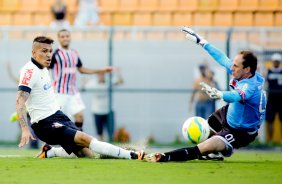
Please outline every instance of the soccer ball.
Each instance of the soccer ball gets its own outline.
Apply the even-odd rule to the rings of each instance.
[[[208,124],[206,120],[200,117],[194,116],[196,117],[191,117],[187,119],[184,123],[182,127],[182,132],[183,136],[189,143],[196,144],[202,142],[207,139],[210,133],[210,129]]]

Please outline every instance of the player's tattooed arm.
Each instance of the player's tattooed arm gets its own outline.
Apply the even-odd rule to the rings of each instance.
[[[17,95],[16,104],[16,109],[18,114],[19,120],[19,124],[20,122],[21,128],[23,128],[28,127],[27,116],[26,110],[25,107],[25,103],[27,100],[30,94],[27,92],[19,90]]]
[[[32,135],[29,130],[27,119],[27,113],[25,109],[25,103],[27,100],[30,94],[27,92],[20,90],[19,89],[17,96],[16,103],[16,107],[19,118],[19,122],[21,126],[22,132],[21,141],[20,139],[19,147],[23,147],[24,145],[28,144],[30,139],[36,140],[35,139]]]

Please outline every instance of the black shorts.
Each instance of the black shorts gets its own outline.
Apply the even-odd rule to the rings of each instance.
[[[268,123],[273,123],[275,118],[276,113],[280,114],[279,115],[279,118],[282,123],[282,109],[279,99],[281,99],[282,97],[282,95],[278,94],[270,94],[267,101],[266,112],[266,114],[265,118]]]
[[[31,127],[34,131],[34,132],[39,139],[51,145],[61,145],[68,154],[75,153],[75,154],[82,149],[84,148],[80,146],[79,146],[74,142],[74,138],[77,131],[79,130],[75,125],[63,112],[59,111],[56,112],[56,113],[42,120],[41,120],[37,123],[33,123]]]
[[[109,123],[110,119],[109,114],[100,115],[98,114],[94,114],[95,124],[96,124],[97,134],[100,136],[104,135],[103,134],[103,129],[105,125],[108,129],[109,127]]]
[[[228,106],[229,105],[227,105],[223,107],[214,112],[208,119],[208,122],[210,126],[216,133],[216,135],[220,136],[224,139],[226,143],[232,145],[232,147],[238,149],[238,148],[247,146],[250,143],[255,140],[255,139],[258,134],[257,132],[251,134],[246,131],[235,129],[229,126],[227,122],[226,117]]]

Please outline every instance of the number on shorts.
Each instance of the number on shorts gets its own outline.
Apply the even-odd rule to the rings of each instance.
[[[232,134],[229,134],[225,135],[225,140],[226,138],[227,142],[231,143],[230,144],[235,141],[234,136]]]

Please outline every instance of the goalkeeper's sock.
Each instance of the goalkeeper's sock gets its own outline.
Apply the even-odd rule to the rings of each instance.
[[[70,158],[76,158],[77,156],[73,153],[69,154],[61,147],[52,147],[51,149],[47,151],[46,156],[47,154],[47,158],[57,157]]]
[[[89,146],[90,150],[91,150],[99,154],[116,157],[119,158],[131,159],[131,152],[133,151],[129,151],[119,147],[105,142],[99,141],[97,139],[93,138],[91,141]]]
[[[165,156],[161,158],[160,162],[175,161],[184,161],[198,159],[201,154],[199,149],[196,145],[195,147],[185,148],[179,149],[169,152],[164,153]]]

